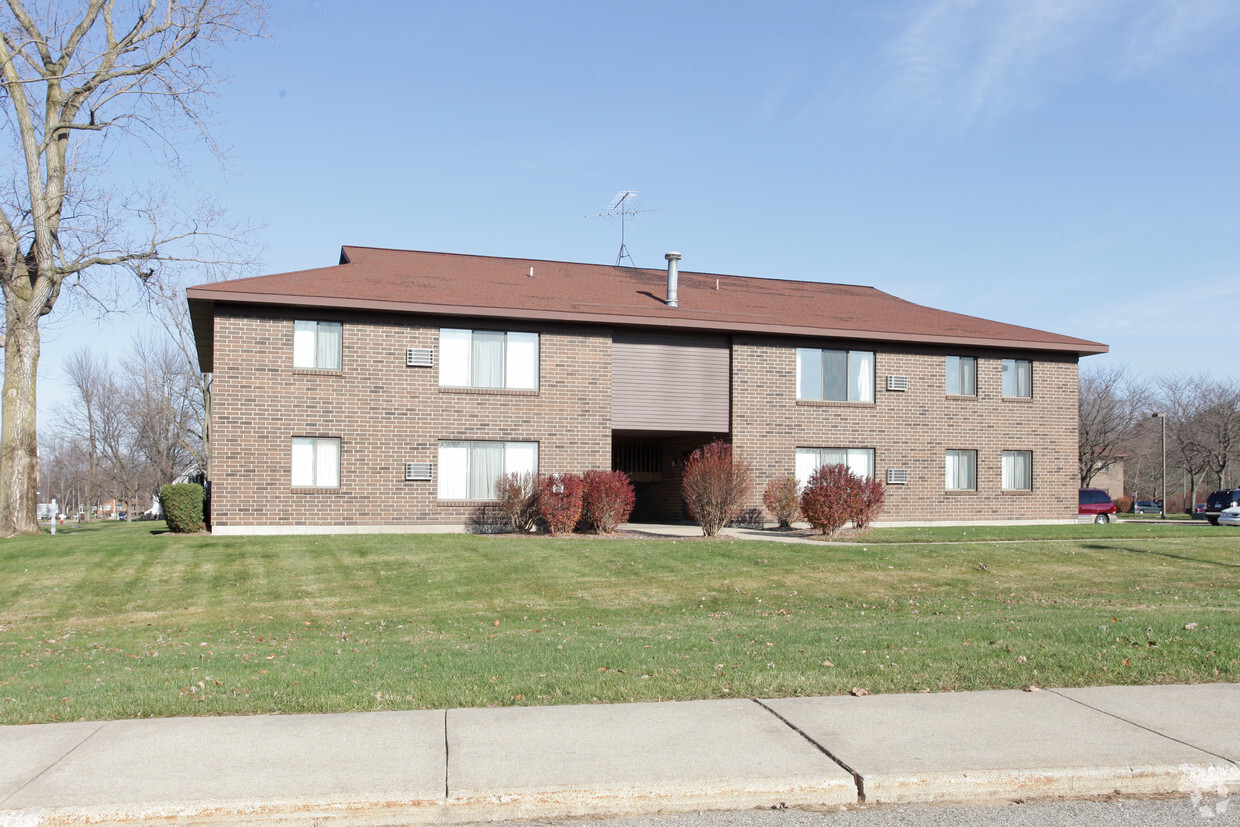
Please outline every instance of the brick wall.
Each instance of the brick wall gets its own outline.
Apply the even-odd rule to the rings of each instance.
[[[269,308],[250,312],[217,306],[212,417],[212,528],[255,526],[382,526],[467,524],[475,515],[475,504],[441,505],[437,498],[438,440],[538,441],[540,471],[547,473],[610,467],[610,331],[540,326],[540,386],[538,392],[441,390],[438,386],[438,331],[441,326],[471,328],[477,323],[460,319],[325,315],[293,312],[278,318]],[[339,489],[294,489],[291,484],[291,439],[295,437],[338,437],[341,441]],[[343,321],[341,371],[294,370],[292,363],[294,318]],[[436,367],[405,368],[405,349],[410,347],[435,348]],[[436,462],[435,481],[404,481],[404,462]],[[524,325],[491,325],[490,329],[534,330]]]
[[[317,313],[217,306],[212,437],[213,528],[342,526],[347,527],[465,525],[477,516],[477,505],[440,503],[438,495],[438,440],[537,441],[541,473],[611,468],[611,331],[601,327],[477,323],[466,319]],[[1076,517],[1077,365],[1075,357],[920,347],[877,349],[875,403],[797,403],[794,339],[735,334],[732,355],[732,440],[739,454],[753,465],[757,484],[751,506],[761,508],[760,494],[769,478],[794,473],[796,447],[873,447],[879,479],[890,468],[908,469],[909,484],[890,486],[882,521],[1055,520]],[[540,389],[536,392],[447,390],[438,388],[438,353],[435,368],[405,368],[406,347],[437,348],[440,326],[538,330],[540,337]],[[294,489],[291,484],[292,437],[335,437],[341,439],[340,486],[329,490]],[[312,371],[292,368],[293,319],[343,320],[342,370]],[[978,451],[978,484],[975,492],[944,491],[944,453],[951,448]],[[970,399],[945,395],[943,357],[947,354],[977,357],[977,396]],[[1033,490],[1026,492],[1001,492],[1000,455],[1003,450],[1027,450],[1033,453]],[[1000,360],[1005,357],[1033,360],[1033,399],[1001,399]],[[405,462],[436,462],[435,481],[404,481]],[[908,376],[908,391],[886,392],[887,375]],[[838,347],[869,350],[874,344],[840,342]],[[704,438],[685,435],[695,448]],[[685,447],[668,440],[665,450]]]
[[[1074,356],[925,348],[875,350],[875,403],[797,403],[795,348],[811,344],[765,337],[733,336],[733,442],[739,454],[753,465],[757,482],[754,506],[760,506],[760,494],[769,479],[794,473],[796,447],[850,447],[875,449],[876,476],[884,480],[888,468],[908,469],[908,484],[888,486],[882,521],[1041,520],[1075,519],[1077,508],[1077,362]],[[944,471],[946,450],[977,450],[977,491],[945,492]],[[949,397],[945,392],[944,355],[977,357],[977,397]],[[1033,483],[1031,492],[1001,491],[1001,451],[1032,451]],[[1032,360],[1032,399],[1002,399],[1000,367],[1003,357]],[[887,375],[908,376],[909,390],[901,392],[886,390]],[[874,344],[842,342],[840,348],[871,350]]]

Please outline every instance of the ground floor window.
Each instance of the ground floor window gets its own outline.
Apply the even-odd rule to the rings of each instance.
[[[496,484],[502,476],[512,473],[536,473],[538,466],[538,442],[469,441],[439,441],[439,455],[438,497],[442,500],[496,500]]]
[[[824,465],[841,464],[847,466],[853,474],[863,478],[871,478],[874,472],[874,449],[866,448],[827,448],[807,447],[796,449],[796,459],[795,463],[796,477],[799,486],[805,486],[813,472]]]
[[[1002,488],[1006,490],[1031,491],[1031,481],[1032,453],[1028,451],[1003,451],[1001,456],[1002,466]]]
[[[339,486],[340,438],[311,438],[293,437],[292,442],[292,487],[309,487],[334,488]]]
[[[945,486],[946,490],[971,491],[976,490],[977,455],[975,450],[950,450],[946,452],[945,471]]]

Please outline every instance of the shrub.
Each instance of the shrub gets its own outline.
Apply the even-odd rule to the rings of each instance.
[[[553,474],[543,479],[540,486],[538,498],[539,513],[553,535],[572,532],[581,515],[583,486],[582,478],[575,474]]]
[[[791,527],[791,523],[798,517],[799,510],[798,501],[798,486],[794,475],[772,479],[766,486],[763,496],[763,502],[768,511],[774,516],[778,523],[780,529],[787,529]]]
[[[865,529],[881,513],[885,500],[885,485],[877,479],[867,477],[859,480],[857,503],[853,518],[854,526],[858,529]]]
[[[531,472],[513,472],[501,477],[496,484],[497,499],[512,529],[522,533],[529,533],[535,528],[539,515],[539,487],[536,475]]]
[[[635,492],[627,474],[621,471],[610,471],[592,470],[586,472],[583,478],[582,521],[589,528],[601,534],[610,534],[631,515],[635,501]]]
[[[713,537],[740,512],[752,490],[754,477],[748,465],[733,456],[732,445],[716,440],[694,451],[685,464],[682,482],[683,494],[691,517],[700,523],[705,536]]]
[[[800,507],[803,515],[813,528],[823,534],[833,536],[851,519],[857,516],[861,480],[851,473],[847,466],[840,464],[823,465],[812,473],[800,498]]]
[[[1132,513],[1134,506],[1134,499],[1125,495],[1115,500],[1117,511],[1121,513]]]
[[[203,485],[185,483],[163,485],[160,489],[159,494],[160,503],[169,529],[175,533],[196,533],[202,530],[204,493]]]

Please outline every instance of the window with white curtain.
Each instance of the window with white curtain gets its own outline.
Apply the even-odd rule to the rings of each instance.
[[[471,330],[442,328],[440,332],[439,383],[442,387],[502,388],[536,390],[538,386],[539,339],[538,333]]]
[[[976,360],[972,357],[947,356],[945,360],[945,375],[946,395],[976,396]]]
[[[1031,398],[1031,362],[1027,360],[1006,359],[1002,361],[1002,397]]]
[[[305,487],[334,488],[339,487],[340,438],[300,438],[294,437],[292,441],[291,485],[295,487]]]
[[[874,352],[829,350],[797,348],[797,399],[869,402],[874,402]]]
[[[1026,491],[1031,490],[1031,481],[1032,453],[1028,451],[1003,451],[1001,456],[1002,470],[1002,486],[1003,490]]]
[[[442,500],[496,500],[495,485],[502,476],[512,473],[537,473],[538,461],[538,442],[469,441],[439,441],[439,455],[438,498]]]
[[[342,332],[342,322],[304,321],[297,320],[294,324],[294,336],[293,363],[295,368],[334,370],[341,370]]]
[[[864,448],[810,448],[796,448],[795,469],[798,486],[803,487],[814,472],[825,465],[840,464],[847,466],[854,475],[863,478],[872,478],[874,474],[874,449]]]
[[[945,486],[947,490],[969,491],[976,490],[977,455],[976,451],[968,450],[950,450],[946,452],[945,471]]]

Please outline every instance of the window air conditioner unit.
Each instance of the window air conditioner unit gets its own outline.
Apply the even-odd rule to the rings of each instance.
[[[888,469],[886,477],[887,484],[899,484],[903,485],[908,483],[908,473],[907,469]]]
[[[891,375],[887,377],[887,391],[898,391],[903,392],[908,390],[909,386],[909,380],[907,376]]]
[[[434,363],[434,354],[432,349],[428,348],[408,348],[406,351],[406,367],[432,367]]]
[[[413,462],[405,464],[405,481],[414,481],[431,480],[433,476],[433,464],[428,462]]]

